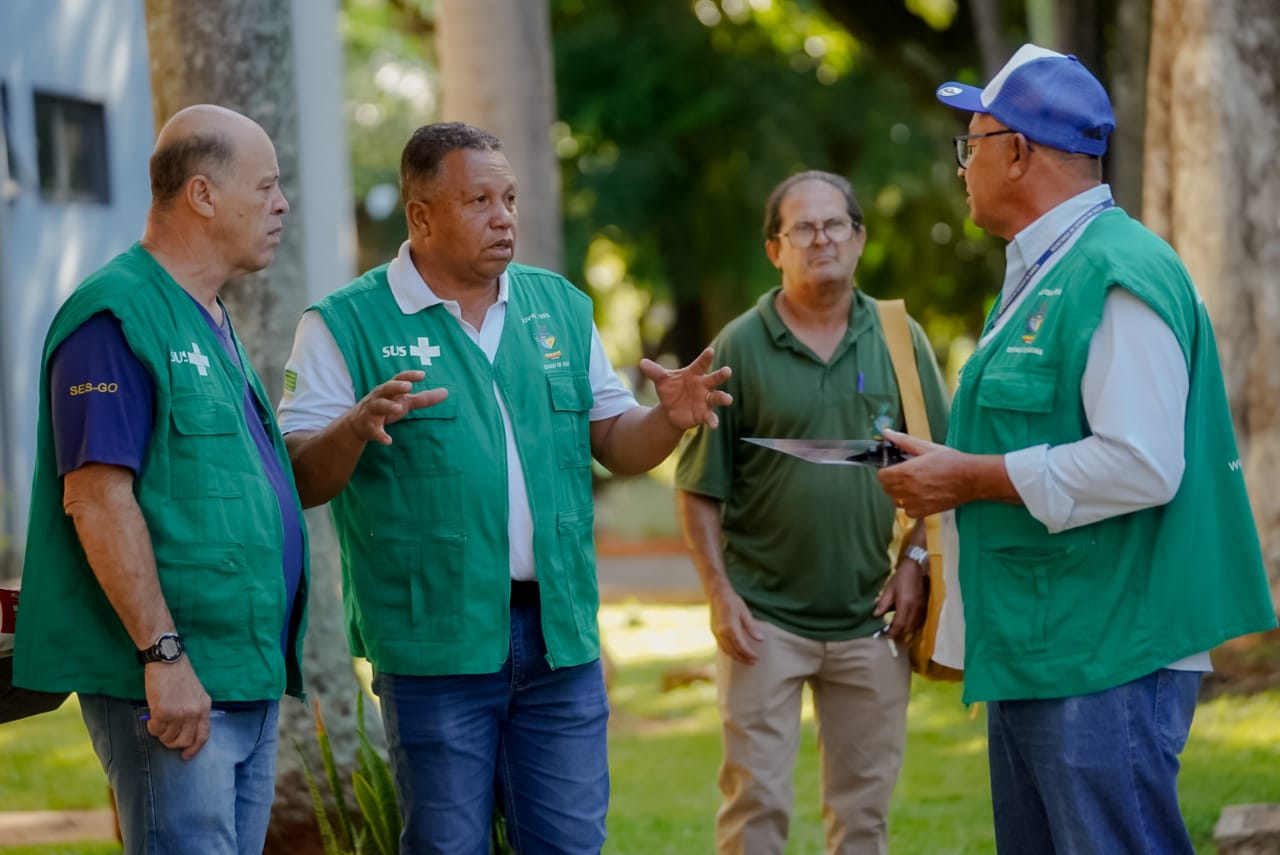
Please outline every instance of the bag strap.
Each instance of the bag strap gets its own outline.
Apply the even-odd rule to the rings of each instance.
[[[898,386],[907,433],[918,438],[933,441],[924,401],[922,388],[904,300],[876,301],[879,310],[881,322]],[[941,556],[941,531],[939,518],[936,514],[925,518],[928,550],[932,556]],[[941,568],[940,557],[937,567]]]
[[[931,433],[924,402],[921,384],[904,301],[900,300],[877,301],[880,312],[881,323],[890,354],[898,386],[907,432],[913,436],[932,441]]]

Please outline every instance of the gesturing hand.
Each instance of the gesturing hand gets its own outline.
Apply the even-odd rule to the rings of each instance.
[[[645,359],[639,363],[640,370],[654,385],[660,405],[666,412],[671,424],[682,431],[703,423],[715,429],[719,422],[714,407],[732,404],[733,396],[716,388],[726,382],[732,373],[730,367],[724,366],[708,374],[715,353],[708,347],[689,366],[669,371],[651,360]]]
[[[447,397],[448,391],[442,387],[411,393],[413,384],[425,379],[425,372],[418,370],[406,370],[397,374],[390,380],[374,388],[349,411],[347,418],[352,429],[361,440],[377,442],[384,445],[390,445],[393,438],[385,431],[386,426],[394,423],[412,410],[435,405]]]

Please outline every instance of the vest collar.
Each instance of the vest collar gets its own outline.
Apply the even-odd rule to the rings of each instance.
[[[435,305],[453,306],[457,310],[457,301],[446,301],[437,296],[423,279],[412,262],[409,241],[404,241],[401,246],[396,258],[391,261],[387,270],[387,280],[393,296],[400,310],[406,315],[411,315]],[[509,299],[509,275],[505,270],[499,277],[497,302],[504,303]]]

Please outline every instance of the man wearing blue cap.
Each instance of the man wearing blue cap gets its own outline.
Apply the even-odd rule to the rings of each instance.
[[[1005,284],[954,395],[946,447],[890,435],[917,458],[879,473],[886,491],[914,518],[954,507],[966,630],[965,701],[989,701],[989,752],[997,847],[1005,853],[1193,852],[1177,802],[1176,779],[1209,649],[1230,638],[1276,626],[1259,545],[1252,519],[1210,320],[1185,268],[1169,246],[1115,206],[1099,164],[1115,121],[1105,90],[1076,59],[1026,44],[984,89],[946,82],[936,93],[944,104],[973,113],[968,134],[955,140],[973,222],[1008,241]]]

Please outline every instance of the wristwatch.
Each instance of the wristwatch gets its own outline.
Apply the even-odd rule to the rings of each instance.
[[[917,545],[909,545],[903,552],[904,557],[908,558],[914,561],[922,567],[927,566],[930,556],[928,550]]]
[[[185,653],[185,647],[183,638],[175,633],[166,633],[159,636],[155,643],[149,647],[137,650],[136,657],[139,664],[144,665],[154,662],[162,662],[171,663],[180,659]]]

